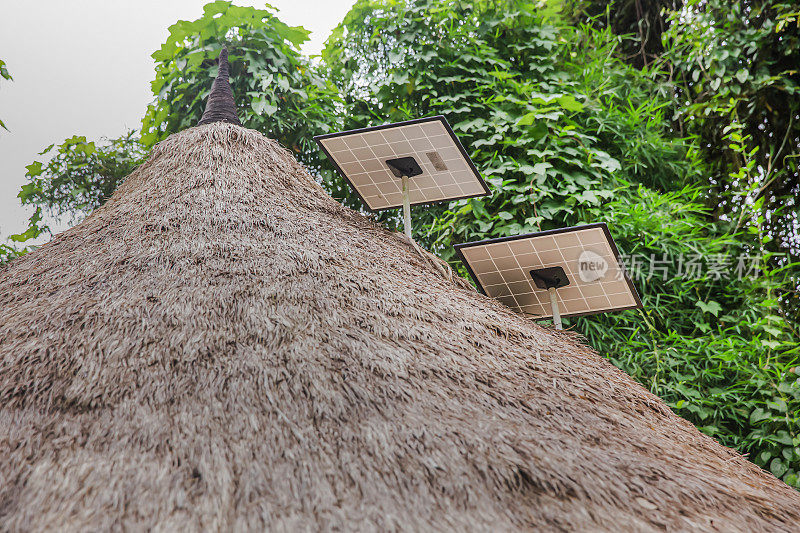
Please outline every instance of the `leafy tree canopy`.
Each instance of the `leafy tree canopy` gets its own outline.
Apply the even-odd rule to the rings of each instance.
[[[330,131],[336,123],[334,109],[339,93],[331,82],[319,75],[311,62],[300,54],[298,46],[308,39],[308,31],[300,27],[289,27],[276,17],[272,8],[262,9],[233,6],[230,2],[221,0],[205,5],[203,17],[193,21],[180,21],[170,27],[168,40],[152,55],[156,62],[156,78],[151,84],[155,100],[148,108],[142,123],[142,143],[149,146],[171,134],[197,124],[205,107],[206,98],[217,72],[216,61],[223,43],[229,48],[230,82],[238,104],[238,116],[245,127],[256,129],[281,142],[306,164],[318,167],[319,161],[313,140],[314,135]]]
[[[45,162],[35,161],[26,167],[28,183],[23,185],[18,196],[22,204],[35,207],[35,211],[29,222],[29,227],[24,233],[11,236],[12,240],[20,242],[36,238],[50,228],[45,222],[45,215],[74,221],[101,204],[109,197],[128,174],[144,161],[147,153],[132,130],[122,137],[99,144],[87,140],[85,136],[73,136],[58,146],[51,145],[38,154],[51,157]]]
[[[569,3],[573,20],[588,20],[596,27],[610,27],[620,37],[626,51],[625,58],[662,83],[673,97],[669,109],[677,131],[698,137],[697,145],[706,163],[706,174],[710,188],[706,201],[719,219],[735,220],[738,225],[759,222],[769,238],[765,248],[786,255],[781,259],[775,258],[775,265],[800,261],[800,222],[798,218],[800,135],[800,33],[798,26],[800,14],[797,3],[777,0],[612,0],[574,0]],[[795,316],[800,312],[797,291],[787,296]],[[760,202],[758,212],[749,207],[755,202]],[[796,276],[794,286],[800,285]]]

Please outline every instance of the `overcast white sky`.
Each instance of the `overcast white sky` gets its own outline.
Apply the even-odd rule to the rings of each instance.
[[[154,75],[151,55],[168,36],[167,28],[178,20],[194,20],[202,14],[202,7],[211,0],[0,0],[0,58],[7,63],[14,82],[0,82],[0,116],[10,131],[0,130],[0,242],[5,242],[8,235],[25,229],[30,210],[22,208],[16,196],[24,182],[25,166],[37,158],[37,152],[76,133],[92,139],[118,136],[130,128],[138,128],[146,106],[151,100],[149,84]],[[325,40],[351,7],[355,0],[271,0],[270,4],[279,9],[279,19],[290,25],[302,25],[313,33],[303,49],[306,54],[319,54]],[[234,4],[264,7],[264,1],[234,0]]]

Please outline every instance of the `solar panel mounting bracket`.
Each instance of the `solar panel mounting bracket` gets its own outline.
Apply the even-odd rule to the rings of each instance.
[[[410,176],[402,175],[402,186],[403,208],[404,234],[410,240],[412,239],[411,226],[410,203],[409,185],[408,181]]]
[[[569,285],[571,283],[564,270],[561,266],[534,269],[530,271],[530,275],[538,288],[545,289],[554,289]]]
[[[404,233],[410,240],[411,238],[410,196],[408,178],[423,174],[423,171],[414,157],[408,156],[386,160],[385,162],[395,176],[402,179],[403,216],[404,224]]]
[[[556,287],[549,287],[548,290],[553,318],[553,324],[557,330],[563,330],[562,323],[558,302],[556,295]]]
[[[386,160],[385,162],[395,176],[396,177],[400,178],[404,176],[408,178],[423,174],[423,171],[414,157],[408,156],[409,157],[404,157]]]
[[[554,326],[559,330],[563,328],[555,289],[569,285],[569,279],[561,266],[532,269],[529,273],[537,287],[548,290]]]

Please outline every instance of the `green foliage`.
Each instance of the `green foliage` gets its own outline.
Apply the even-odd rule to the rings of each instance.
[[[728,444],[750,452],[753,460],[796,487],[798,463],[797,396],[795,373],[797,332],[800,240],[797,230],[799,184],[797,162],[800,151],[800,117],[798,103],[800,46],[797,4],[771,0],[689,0],[657,13],[633,13],[623,7],[627,0],[609,2],[579,1],[588,13],[604,14],[591,22],[599,27],[610,25],[618,34],[632,33],[629,50],[640,49],[645,61],[633,61],[638,66],[652,64],[647,74],[661,81],[676,98],[671,109],[677,130],[697,135],[710,188],[704,199],[717,220],[734,224],[740,249],[765,255],[760,282],[725,288],[742,303],[725,315],[728,322],[711,328],[713,342],[702,346],[688,345],[685,354],[702,356],[693,366],[700,369],[702,361],[716,354],[731,361],[723,364],[724,387],[713,387],[734,407],[730,433],[715,433],[720,424],[715,399],[692,400],[674,389],[674,380],[660,375],[654,367],[643,368],[640,379],[647,375],[662,382],[657,391],[684,415]],[[637,30],[643,27],[654,29],[660,43],[647,42]]]
[[[36,238],[50,229],[43,219],[45,214],[54,217],[66,217],[73,222],[102,204],[122,182],[145,158],[146,152],[133,131],[117,139],[112,139],[100,144],[87,140],[85,136],[73,136],[57,146],[51,145],[39,154],[43,156],[49,156],[50,160],[35,161],[27,166],[26,182],[18,195],[22,204],[33,206],[35,210],[29,221],[29,226],[23,233],[11,236],[11,241],[22,242]]]
[[[800,458],[792,449],[798,436],[797,420],[778,409],[787,406],[787,413],[796,413],[800,403],[792,369],[797,357],[797,331],[785,316],[776,292],[787,287],[786,270],[771,270],[767,263],[760,282],[687,273],[683,263],[689,256],[715,258],[731,272],[736,256],[763,252],[758,228],[720,217],[708,207],[711,192],[704,182],[708,169],[696,144],[674,132],[672,86],[669,80],[653,79],[618,59],[621,40],[611,30],[582,25],[567,26],[540,2],[446,2],[419,0],[409,2],[359,1],[329,41],[323,57],[342,90],[352,126],[443,113],[451,122],[493,191],[492,197],[453,202],[449,206],[427,209],[417,219],[417,237],[447,259],[453,259],[452,243],[514,234],[593,221],[607,221],[624,252],[652,260],[665,258],[662,275],[638,279],[646,310],[572,321],[602,353],[669,402],[672,407],[721,442],[736,447],[792,484],[800,467]],[[758,219],[757,204],[744,217]]]
[[[609,29],[618,35],[624,37],[620,41],[620,56],[637,68],[647,67],[660,58],[664,52],[662,36],[668,25],[664,17],[665,12],[681,4],[683,0],[563,0],[563,12],[572,21],[591,21],[596,28]]]
[[[778,267],[800,260],[800,235],[797,224],[800,181],[797,164],[800,153],[800,105],[797,97],[800,80],[797,64],[800,59],[799,11],[796,4],[778,0],[705,0],[634,2],[630,0],[568,0],[572,20],[589,20],[596,27],[612,27],[624,44],[624,57],[662,83],[665,95],[675,96],[670,111],[677,130],[698,137],[698,147],[706,163],[707,182],[712,186],[706,199],[718,220],[735,220],[740,227],[754,223],[763,215],[762,228],[771,239],[766,248],[779,253],[771,267]],[[796,290],[784,290],[781,298],[787,311],[795,316],[800,315],[800,299]],[[792,287],[800,286],[800,274],[794,268]],[[754,210],[749,207],[758,202],[761,209]]]
[[[358,2],[329,42],[323,55],[346,96],[347,114],[354,125],[445,113],[495,192],[492,198],[462,202],[442,218],[434,209],[435,227],[428,235],[418,235],[448,258],[453,257],[449,242],[482,237],[504,236],[590,218],[603,201],[622,193],[613,180],[623,166],[634,180],[658,187],[685,182],[694,170],[686,159],[693,156],[681,143],[665,139],[664,103],[650,100],[649,81],[638,75],[620,84],[630,69],[613,59],[615,44],[607,36],[570,30],[542,22],[532,4],[509,2],[503,10],[496,4],[453,3],[448,9],[440,3],[430,1],[408,3]]]
[[[19,256],[23,254],[14,247],[6,244],[0,244],[0,267],[6,263]]]
[[[0,77],[4,79],[9,81],[13,79],[9,72],[8,71],[5,61],[1,60],[0,61]]]
[[[620,314],[582,320],[579,326],[591,344],[600,348],[617,365],[645,385],[706,434],[749,455],[750,459],[796,487],[800,455],[797,447],[800,440],[800,382],[797,375],[799,350],[797,324],[786,318],[776,294],[787,285],[787,269],[769,270],[767,254],[759,266],[763,271],[757,279],[723,280],[713,283],[707,278],[682,276],[671,269],[663,275],[643,280],[645,311],[640,322]],[[672,193],[667,195],[643,195],[641,204],[634,206],[609,204],[609,213],[614,213],[614,229],[619,234],[636,236],[635,240],[622,243],[626,250],[648,257],[686,257],[688,247],[697,248],[691,252],[707,257],[737,256],[741,247],[741,236],[721,235],[712,239],[708,237],[716,232],[701,217],[687,216],[687,208],[699,215],[706,210],[701,203],[688,204]]]
[[[800,38],[797,3],[774,0],[752,0],[733,2],[722,0],[687,0],[679,10],[665,12],[668,28],[663,37],[666,49],[659,71],[653,73],[667,79],[672,78],[678,98],[688,103],[675,108],[675,118],[684,129],[701,137],[705,159],[711,163],[713,192],[710,198],[719,216],[739,217],[746,205],[763,197],[760,213],[766,215],[765,229],[774,240],[769,248],[790,254],[795,261],[800,260],[800,235],[796,226],[800,185],[797,160],[800,155]],[[729,130],[734,123],[741,126],[738,138],[728,139]]]
[[[227,44],[229,51],[230,81],[238,107],[237,112],[242,124],[279,141],[312,169],[320,167],[320,160],[312,136],[330,131],[336,123],[334,107],[338,99],[338,93],[331,83],[318,75],[313,64],[300,54],[298,46],[308,39],[308,31],[300,27],[289,27],[274,16],[274,8],[261,9],[233,6],[229,1],[217,1],[205,5],[203,17],[193,21],[180,21],[170,27],[168,40],[152,56],[156,62],[156,78],[151,84],[155,100],[148,108],[142,124],[142,141],[147,147],[171,134],[197,124],[205,107],[206,98],[217,72],[216,60],[223,44]]]
[[[0,60],[0,78],[10,81],[13,79],[7,68],[6,63],[2,60]],[[1,119],[0,121],[0,127],[8,131],[8,129],[5,125]]]

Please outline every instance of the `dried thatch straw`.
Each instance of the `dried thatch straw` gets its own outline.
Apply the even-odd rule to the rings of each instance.
[[[798,527],[800,498],[792,489],[699,432],[602,357],[568,336],[540,327],[447,278],[447,271],[416,252],[411,243],[334,202],[287,152],[257,132],[220,122],[190,129],[166,139],[101,209],[35,252],[0,269],[0,523],[3,530],[264,530],[394,529],[481,530],[783,530]]]

